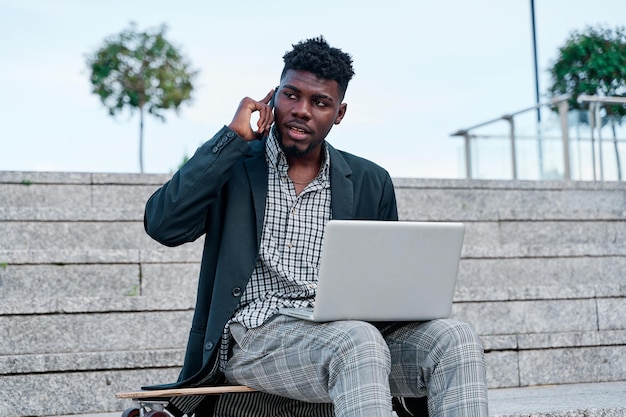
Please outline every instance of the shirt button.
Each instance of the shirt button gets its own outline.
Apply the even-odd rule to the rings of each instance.
[[[212,349],[214,345],[213,344],[212,342],[207,342],[205,345],[205,350],[207,350],[207,351]]]
[[[242,292],[240,287],[235,287],[232,291],[232,295],[235,297],[240,297]]]
[[[212,150],[213,153],[217,153],[219,151],[219,147],[218,146],[214,146],[212,149]]]
[[[230,131],[226,133],[226,135],[228,138],[232,138],[236,135],[232,132]]]
[[[292,249],[294,245],[290,242],[291,243],[287,243],[287,248]]]

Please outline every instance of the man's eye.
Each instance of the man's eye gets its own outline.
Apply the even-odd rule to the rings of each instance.
[[[322,101],[318,100],[315,100],[314,103],[315,106],[321,107],[325,107],[326,105],[326,103]]]

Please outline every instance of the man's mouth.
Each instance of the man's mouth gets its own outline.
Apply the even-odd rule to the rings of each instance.
[[[288,126],[288,129],[290,133],[290,136],[295,139],[303,139],[312,132],[308,131],[310,130],[301,127],[293,126]]]

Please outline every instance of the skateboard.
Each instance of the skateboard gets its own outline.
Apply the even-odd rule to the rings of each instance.
[[[129,399],[133,400],[133,407],[127,409],[122,413],[122,417],[171,417],[171,414],[165,410],[170,402],[171,398],[182,396],[192,396],[219,395],[229,393],[239,393],[254,392],[254,389],[246,386],[238,385],[224,385],[220,386],[212,386],[188,388],[181,388],[157,390],[146,390],[122,392],[117,393],[116,397],[120,399]]]

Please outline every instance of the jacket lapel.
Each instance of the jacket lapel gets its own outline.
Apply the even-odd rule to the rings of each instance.
[[[265,140],[254,143],[249,157],[244,160],[244,164],[250,185],[253,201],[256,219],[257,239],[257,243],[260,244],[263,226],[265,207],[268,189],[267,184],[268,180],[267,167],[265,156]]]
[[[330,160],[331,202],[332,218],[341,220],[352,219],[354,215],[354,195],[353,184],[350,178],[352,171],[340,152],[326,142],[329,150]]]

